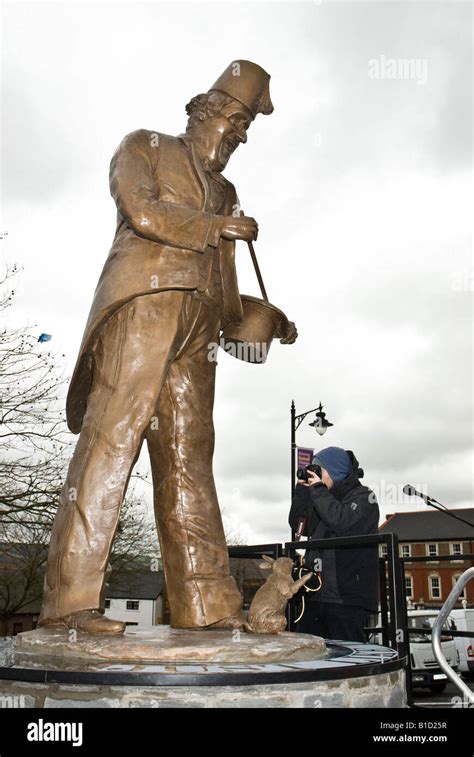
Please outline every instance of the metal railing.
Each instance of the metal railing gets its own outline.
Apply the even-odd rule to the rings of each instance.
[[[228,548],[230,558],[243,559],[261,559],[263,555],[269,556],[275,559],[284,556],[284,548],[282,543],[269,544],[244,546],[232,546]]]
[[[403,600],[403,585],[398,556],[398,537],[390,532],[385,534],[377,534],[306,541],[290,542],[285,543],[285,554],[294,559],[297,550],[358,549],[377,548],[381,544],[385,544],[387,548],[387,558],[379,558],[379,571],[381,615],[381,626],[368,629],[371,634],[381,633],[384,645],[394,648],[400,658],[406,657],[408,651],[406,640],[406,636],[403,632],[405,618]],[[289,615],[290,629],[293,630],[294,610],[295,602],[289,602]]]
[[[456,673],[449,664],[443,652],[441,644],[441,634],[443,626],[446,622],[450,613],[454,608],[457,600],[470,579],[474,578],[474,566],[464,572],[462,576],[458,579],[435,621],[432,631],[432,644],[434,654],[442,670],[450,678],[466,699],[466,701],[474,704],[474,694]]]
[[[229,557],[248,559],[260,559],[264,554],[276,558],[285,556],[295,560],[297,552],[311,550],[376,548],[381,544],[386,544],[386,554],[379,558],[379,583],[380,625],[365,628],[368,637],[380,634],[383,645],[393,648],[404,662],[406,674],[407,701],[409,706],[414,706],[414,702],[411,677],[410,634],[419,634],[419,629],[408,627],[408,607],[405,586],[405,563],[474,561],[474,554],[409,557],[400,557],[399,552],[399,542],[396,534],[387,533],[316,540],[229,547]],[[298,598],[294,597],[288,604],[287,616],[289,630],[295,630],[295,619],[298,613]],[[473,631],[462,632],[450,629],[449,634],[455,637],[472,638]],[[433,629],[426,629],[426,635],[433,634]]]
[[[294,559],[298,550],[357,549],[377,548],[381,544],[386,544],[388,556],[379,559],[380,600],[381,608],[381,626],[367,629],[371,634],[381,633],[383,644],[396,650],[399,658],[406,658],[408,651],[407,636],[404,631],[405,625],[404,588],[398,555],[399,548],[397,535],[391,533],[360,536],[342,537],[321,540],[301,541],[271,544],[229,547],[229,556],[235,558],[260,559],[264,554],[276,558],[284,556]],[[288,603],[287,616],[290,630],[294,630],[294,621],[297,614],[296,609],[297,597]]]
[[[430,563],[472,561],[474,558],[474,554],[464,554],[460,555],[434,555],[398,557],[402,579],[402,586],[405,587],[405,565],[408,563]],[[412,666],[411,655],[408,653],[407,660],[406,678],[407,696],[407,701],[410,706],[414,706],[414,702],[412,682]],[[408,624],[408,604],[405,590],[403,590],[403,599],[405,619],[405,631],[409,646],[409,640],[410,634],[414,635],[419,634],[419,629],[415,628],[410,628]],[[474,635],[472,631],[463,632],[449,629],[449,635],[455,637],[461,637],[470,638]],[[432,635],[434,629],[423,629],[426,636]],[[435,541],[452,541],[452,539],[445,539],[439,538]],[[438,610],[434,607],[424,607],[428,610]]]

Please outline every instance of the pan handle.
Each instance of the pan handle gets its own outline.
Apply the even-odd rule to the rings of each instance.
[[[265,302],[269,302],[258,263],[252,241],[248,241],[248,245],[254,267],[259,284],[262,295]]]

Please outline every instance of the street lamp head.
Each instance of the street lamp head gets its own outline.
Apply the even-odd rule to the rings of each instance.
[[[316,431],[320,436],[324,435],[327,430],[327,428],[333,426],[334,424],[328,421],[323,411],[323,407],[321,403],[320,403],[317,411],[315,420],[308,425],[313,426]]]

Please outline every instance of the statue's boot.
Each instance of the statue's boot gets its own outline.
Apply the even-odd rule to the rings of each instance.
[[[94,634],[123,634],[127,625],[123,622],[109,618],[97,609],[90,609],[73,613],[58,619],[54,622],[46,623],[43,625],[58,625],[65,626],[70,629],[74,629],[85,633]]]
[[[241,610],[229,616],[206,627],[209,628],[227,628],[238,629],[243,628],[245,621],[245,616],[242,610]]]

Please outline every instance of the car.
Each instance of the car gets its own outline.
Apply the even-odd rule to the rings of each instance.
[[[454,630],[472,632],[472,637],[454,637],[459,655],[459,668],[461,673],[466,680],[474,680],[474,608],[465,608],[463,609],[456,609],[451,612],[449,617],[455,625]]]
[[[411,678],[412,688],[427,688],[434,693],[441,694],[446,688],[448,681],[448,677],[441,669],[434,655],[431,640],[431,631],[439,611],[427,609],[421,610],[412,610],[407,610],[408,629],[413,629],[409,635]],[[451,621],[447,621],[443,628],[440,641],[443,653],[449,665],[457,672],[459,668],[459,655],[454,638],[449,631],[453,630]],[[372,635],[372,643],[382,644],[382,635],[379,633]],[[379,612],[378,625],[381,626],[381,616]]]
[[[448,677],[440,668],[433,651],[431,631],[439,612],[430,610],[408,610],[408,628],[417,632],[409,634],[410,650],[411,678],[413,688],[427,688],[434,693],[441,694],[445,689],[448,682]],[[459,665],[459,657],[455,641],[450,632],[453,628],[448,620],[443,626],[440,640],[443,653],[450,667],[457,672]]]

